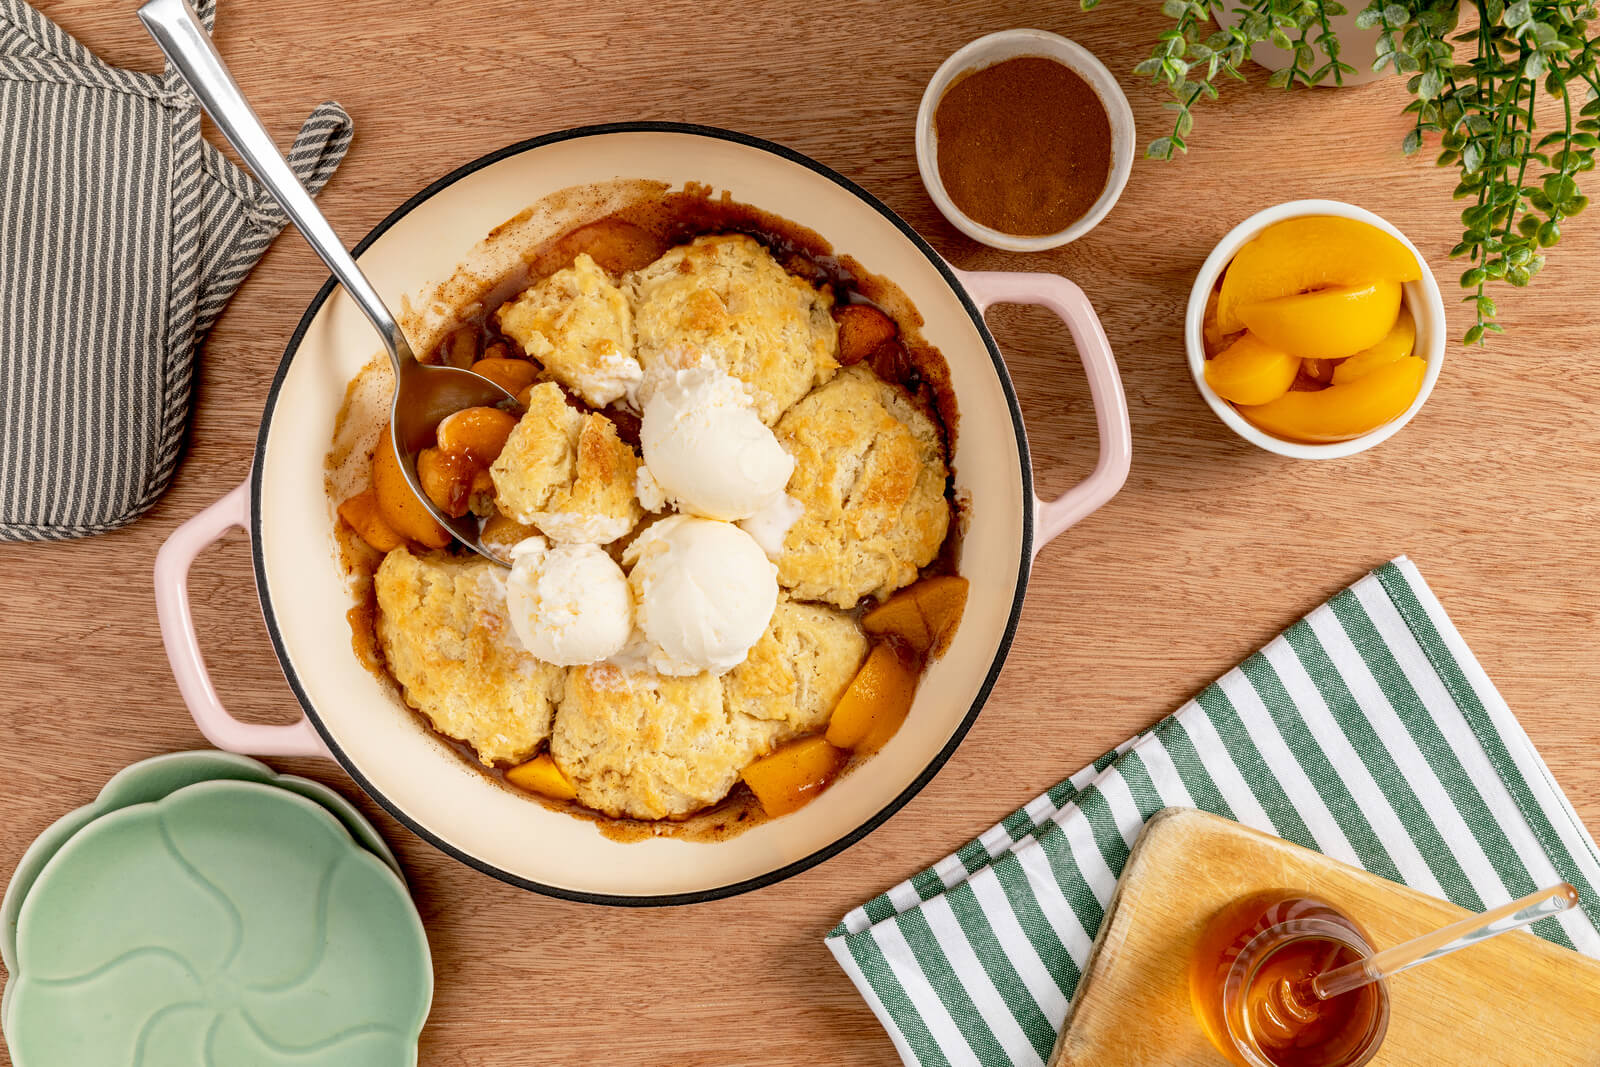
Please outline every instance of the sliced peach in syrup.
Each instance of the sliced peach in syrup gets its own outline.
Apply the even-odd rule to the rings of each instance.
[[[419,498],[413,493],[402,472],[392,442],[392,436],[387,424],[381,434],[372,462],[372,480],[379,512],[392,529],[406,538],[430,548],[443,548],[452,541],[449,532],[436,521]]]
[[[845,305],[835,310],[834,315],[838,328],[838,359],[841,364],[848,365],[858,362],[870,355],[880,346],[896,336],[898,327],[884,312],[868,305]]]
[[[1371,372],[1348,384],[1334,385],[1316,392],[1292,391],[1275,400],[1259,406],[1240,406],[1239,411],[1253,424],[1270,433],[1290,439],[1319,443],[1340,441],[1362,436],[1402,415],[1417,396],[1425,376],[1426,362],[1417,356],[1406,356]]]
[[[1332,383],[1336,385],[1348,384],[1385,365],[1411,355],[1414,351],[1416,335],[1415,323],[1408,309],[1402,306],[1394,326],[1378,343],[1340,362],[1333,370]]]
[[[476,474],[484,469],[462,453],[452,452],[436,447],[429,447],[419,452],[417,458],[417,473],[419,483],[428,497],[439,510],[454,518],[462,517],[468,512]]]
[[[339,504],[338,513],[363,541],[378,552],[386,553],[404,544],[404,537],[390,526],[379,511],[376,492],[370,487]]]
[[[526,791],[561,800],[570,800],[576,798],[576,788],[555,763],[548,753],[542,753],[534,759],[508,769],[505,773],[506,780],[515,786]]]
[[[535,364],[523,359],[490,357],[477,360],[469,367],[472,371],[496,383],[513,395],[534,382],[540,370]]]
[[[830,744],[823,736],[814,735],[791,742],[756,760],[741,772],[741,777],[750,788],[769,817],[783,815],[802,807],[827,787],[843,767],[849,754]]]
[[[970,584],[966,578],[955,576],[936,576],[919,581],[910,590],[920,609],[932,637],[932,646],[924,652],[931,657],[938,657],[946,650],[962,618]]]
[[[829,743],[839,748],[871,751],[885,743],[907,716],[913,700],[918,680],[918,673],[913,664],[907,664],[890,644],[882,643],[876,645],[833,709],[826,732]]]
[[[461,454],[484,466],[492,464],[499,454],[519,419],[516,415],[492,407],[471,407],[452,413],[439,423],[436,432],[437,443],[442,450]]]
[[[1401,288],[1399,282],[1381,281],[1360,285],[1326,289],[1241,306],[1240,315],[1250,332],[1269,345],[1305,359],[1338,359],[1351,356],[1377,343],[1394,328],[1401,304]]]
[[[862,628],[869,634],[876,636],[896,636],[920,656],[932,646],[933,636],[916,599],[909,589],[896,594],[864,614],[861,620]]]
[[[1273,400],[1287,392],[1301,367],[1301,359],[1265,343],[1250,333],[1245,333],[1225,350],[1204,364],[1205,381],[1220,397],[1237,404],[1261,404]]]
[[[1218,290],[1214,288],[1208,295],[1202,323],[1204,357],[1211,360],[1227,348],[1242,335],[1242,330],[1224,333],[1217,323]]]
[[[1322,288],[1353,286],[1378,281],[1406,282],[1421,279],[1419,259],[1399,239],[1380,229],[1358,220],[1329,216],[1308,216],[1285,220],[1267,228],[1238,250],[1223,276],[1216,316],[1219,330],[1226,333],[1246,328],[1240,313],[1242,306]]]
[[[867,612],[862,618],[863,630],[875,636],[895,635],[920,656],[941,654],[954,633],[963,613],[969,585],[968,580],[958,576],[936,576],[921,580]]]

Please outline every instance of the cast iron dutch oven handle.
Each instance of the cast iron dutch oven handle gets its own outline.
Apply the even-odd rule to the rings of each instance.
[[[1087,297],[1077,285],[1058,274],[1018,272],[971,272],[953,271],[982,313],[996,303],[1036,304],[1054,312],[1067,327],[1077,349],[1088,380],[1098,428],[1099,454],[1096,467],[1084,481],[1053,500],[1034,499],[1035,535],[1033,550],[1035,557],[1046,544],[1105,504],[1123,487],[1130,470],[1132,449],[1129,413],[1120,376],[1105,332]]]

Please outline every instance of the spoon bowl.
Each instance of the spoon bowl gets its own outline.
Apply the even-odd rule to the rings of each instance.
[[[142,23],[230,143],[375,327],[393,364],[395,384],[390,421],[393,447],[408,487],[438,523],[463,544],[504,568],[511,564],[482,542],[479,523],[470,513],[458,518],[445,514],[422,489],[417,473],[417,454],[432,443],[437,426],[448,414],[479,405],[520,411],[515,397],[501,386],[466,369],[420,363],[394,317],[298,179],[238,87],[188,0],[149,0],[137,12]]]

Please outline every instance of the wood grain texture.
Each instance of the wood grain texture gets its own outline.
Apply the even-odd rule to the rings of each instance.
[[[1020,256],[977,247],[943,221],[921,188],[913,157],[913,119],[924,82],[951,51],[987,31],[1030,25],[1064,33],[1096,51],[1124,82],[1145,140],[1171,120],[1158,91],[1126,75],[1163,24],[1153,5],[1117,0],[1084,15],[1071,0],[705,4],[699,0],[387,3],[376,0],[222,0],[218,45],[281,144],[318,101],[338,99],[356,119],[354,146],[320,199],[338,230],[352,242],[430,179],[501,145],[568,126],[619,119],[691,119],[777,139],[836,168],[883,198],[959,267],[1061,271],[1079,282],[1099,310],[1123,370],[1136,436],[1133,473],[1121,496],[1041,554],[1009,664],[972,733],[938,777],[894,819],[839,857],[785,883],[728,901],[666,911],[592,909],[516,891],[443,857],[399,827],[326,763],[274,761],[354,796],[400,852],[428,927],[440,981],[421,1056],[425,1065],[891,1063],[893,1048],[820,941],[843,912],[970,839],[1017,806],[1172,709],[1321,600],[1394,554],[1412,555],[1590,826],[1600,826],[1600,761],[1595,760],[1600,501],[1600,403],[1591,369],[1600,217],[1574,219],[1535,287],[1504,300],[1509,335],[1488,352],[1453,347],[1432,400],[1400,437],[1352,460],[1313,464],[1273,457],[1238,440],[1207,411],[1188,378],[1181,345],[1181,313],[1194,273],[1216,240],[1247,214],[1284,199],[1320,195],[1357,202],[1391,219],[1421,247],[1451,296],[1458,267],[1444,258],[1458,227],[1450,174],[1400,154],[1402,85],[1280,95],[1255,78],[1200,114],[1191,156],[1168,164],[1139,160],[1118,208],[1087,238],[1050,254]],[[173,528],[247,476],[260,410],[286,338],[326,274],[299,238],[285,234],[242,287],[207,343],[188,453],[171,492],[136,526],[73,544],[0,546],[0,639],[12,678],[0,786],[7,822],[0,871],[10,871],[29,840],[131,760],[204,744],[183,708],[159,644],[149,572],[157,547]],[[1086,389],[1065,331],[1038,309],[999,308],[990,318],[1021,392],[1042,493],[1060,493],[1090,469],[1095,449]],[[299,713],[265,639],[244,544],[235,538],[202,557],[191,586],[215,682],[239,716],[286,722]],[[135,0],[40,0],[43,9],[110,62],[151,71],[159,58],[134,18]],[[1466,329],[1465,307],[1448,302],[1455,335]]]
[[[1080,992],[1051,1062],[1052,1067],[1167,1067],[1226,1067],[1229,1061],[1214,1049],[1189,1008],[1187,965],[1212,916],[1231,902],[1255,893],[1284,889],[1320,897],[1357,921],[1374,945],[1389,947],[1467,916],[1462,909],[1237,823],[1191,809],[1170,809],[1154,816],[1132,851],[1080,985]],[[1438,965],[1425,965],[1389,980],[1390,1023],[1373,1067],[1536,1067],[1600,1063],[1600,963],[1520,931],[1484,942]]]

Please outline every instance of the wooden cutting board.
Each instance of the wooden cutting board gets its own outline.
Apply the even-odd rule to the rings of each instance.
[[[1227,903],[1253,892],[1283,888],[1319,895],[1355,918],[1378,948],[1386,947],[1463,917],[1467,912],[1445,902],[1284,841],[1201,811],[1171,808],[1154,815],[1135,844],[1091,954],[1050,1067],[1226,1066],[1227,1061],[1210,1045],[1190,1011],[1186,967],[1196,939],[1210,917]],[[1390,979],[1391,1018],[1386,1039],[1373,1064],[1395,1067],[1483,1067],[1600,1065],[1600,963],[1525,932],[1513,932]]]

